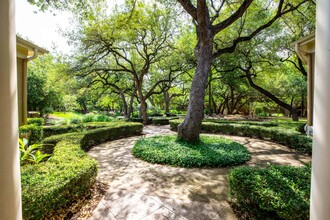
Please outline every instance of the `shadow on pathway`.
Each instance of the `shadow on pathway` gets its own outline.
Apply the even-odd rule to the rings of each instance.
[[[229,168],[203,169],[199,168],[187,169],[147,163],[132,156],[131,151],[134,144],[140,137],[131,137],[110,142],[96,146],[87,153],[99,162],[98,180],[109,185],[109,189],[89,219],[118,219],[129,220],[148,219],[152,220],[173,219],[183,220],[186,219],[196,220],[221,219],[237,219],[227,201],[228,189],[227,176]],[[257,165],[265,166],[268,162],[274,164],[297,165],[301,165],[310,161],[310,157],[304,155],[296,152],[284,146],[266,141],[242,137],[230,136],[225,136],[243,144],[247,147],[252,154],[252,158],[247,164],[251,166]],[[144,131],[145,136],[150,136],[160,134],[170,134],[175,132],[170,131],[169,126],[145,126]]]

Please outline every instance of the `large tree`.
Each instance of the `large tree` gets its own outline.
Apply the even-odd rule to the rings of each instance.
[[[187,0],[177,0],[193,20],[196,27],[198,42],[195,49],[195,53],[197,61],[197,65],[194,78],[191,87],[189,104],[187,114],[183,123],[178,126],[178,137],[190,141],[199,141],[199,136],[201,128],[201,124],[204,113],[204,102],[205,90],[208,80],[208,76],[213,59],[217,58],[224,54],[234,52],[239,43],[248,41],[259,34],[263,30],[269,27],[277,20],[284,15],[295,10],[309,0],[291,1],[280,0],[276,1],[261,1],[247,0],[234,2],[225,0],[220,1],[208,0],[199,0],[195,1]],[[237,28],[238,34],[222,45],[215,44],[215,40],[223,32],[230,28]],[[242,21],[240,25],[240,20],[243,16],[247,18],[256,20],[254,27],[246,27]]]
[[[140,105],[139,110],[145,124],[148,120],[147,109],[147,99],[156,93],[162,93],[161,85],[165,83],[170,83],[182,70],[184,62],[173,62],[168,58],[175,57],[180,58],[176,53],[174,40],[178,34],[178,30],[177,25],[174,20],[173,11],[165,10],[161,5],[155,4],[148,6],[141,3],[135,7],[133,12],[124,7],[113,11],[112,15],[104,15],[104,17],[92,17],[92,19],[87,18],[82,24],[82,30],[78,38],[81,44],[78,53],[78,58],[74,70],[81,76],[91,78],[93,82],[102,82],[104,86],[110,87],[121,95],[122,99],[125,100],[125,92],[122,85],[126,82],[127,86],[133,87]],[[164,61],[168,61],[168,64],[164,65]],[[161,68],[160,64],[166,67]]]

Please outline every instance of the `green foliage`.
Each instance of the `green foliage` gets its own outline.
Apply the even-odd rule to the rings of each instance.
[[[42,118],[29,118],[28,117],[27,122],[28,125],[33,124],[39,126],[45,125],[44,124],[44,119]]]
[[[72,132],[82,131],[83,127],[82,125],[60,125],[58,126],[44,126],[43,129],[43,137],[48,137],[53,135],[62,134]]]
[[[166,136],[157,136],[148,138],[144,138],[137,141],[133,148],[133,153],[135,157],[140,158],[146,161],[153,163],[167,164],[182,167],[219,167],[232,166],[244,163],[250,159],[250,153],[244,146],[231,140],[220,137],[204,136],[201,137],[201,141],[197,143],[191,143],[179,140],[177,140],[175,135],[168,135]]]
[[[61,99],[62,99],[60,91],[57,90],[54,83],[51,82],[51,75],[54,74],[55,68],[53,61],[53,57],[51,55],[47,55],[36,59],[29,64],[27,80],[27,88],[28,110],[34,110],[39,109],[42,114],[46,108],[53,107],[58,107],[61,103]]]
[[[137,123],[125,123],[108,124],[108,128],[101,128],[82,132],[57,135],[52,136],[45,139],[44,143],[55,145],[54,149],[47,149],[53,152],[53,155],[47,162],[34,165],[26,165],[21,168],[22,191],[23,213],[24,219],[40,219],[45,214],[52,210],[59,208],[69,203],[73,200],[90,193],[89,189],[95,181],[97,170],[97,162],[88,156],[83,150],[94,144],[123,137],[137,134],[141,134],[143,126]],[[94,124],[90,124],[90,128],[97,126]]]
[[[178,117],[155,117],[157,118],[152,118],[152,124],[155,125],[168,125],[170,120],[178,119]]]
[[[274,127],[278,126],[278,124],[274,122],[270,122],[256,121],[248,121],[236,120],[238,121],[233,120],[217,119],[204,119],[203,122],[223,123],[226,124],[236,124],[253,125],[267,127]]]
[[[19,139],[19,143],[20,159],[21,165],[28,164],[28,163],[37,164],[49,157],[52,156],[48,154],[44,154],[38,149],[40,149],[44,148],[42,144],[38,144],[28,145],[28,140],[24,138],[23,139]]]
[[[87,123],[86,123],[67,125],[48,126],[44,126],[43,129],[43,137],[48,137],[54,135],[63,134],[72,132],[76,132],[93,129],[97,128],[108,127],[114,126],[113,125],[113,123],[109,122],[89,122]],[[123,125],[124,123],[122,122],[118,122],[119,125]]]
[[[101,114],[87,114],[83,117],[82,121],[85,122],[107,122],[111,121],[111,118],[109,116]]]
[[[71,141],[65,140],[67,141],[61,141],[56,145],[53,156],[46,163],[42,163],[35,165],[26,165],[21,168],[22,197],[23,213],[24,219],[40,219],[45,214],[52,210],[56,209],[84,195],[88,194],[91,186],[95,181],[97,170],[97,162],[86,155],[80,148],[79,142]]]
[[[309,219],[309,214],[311,178],[311,167],[309,166],[300,167],[282,166],[268,166],[267,168],[251,167],[243,167],[232,169],[229,174],[230,196],[235,205],[242,211],[247,212],[251,219]]]
[[[42,126],[38,126],[34,124],[30,124],[28,125],[24,125],[20,127],[19,128],[19,133],[20,137],[24,137],[28,139],[30,144],[33,144],[41,141],[43,136],[43,128]]]
[[[223,134],[243,136],[261,139],[271,140],[277,143],[282,144],[304,153],[312,154],[312,138],[301,134],[294,130],[285,129],[270,127],[266,127],[250,125],[235,124],[204,122],[202,124],[202,132],[207,133],[219,133]],[[177,120],[171,120],[170,125],[172,130],[177,130],[177,126],[183,121]]]

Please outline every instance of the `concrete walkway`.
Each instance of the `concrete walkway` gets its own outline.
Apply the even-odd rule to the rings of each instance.
[[[109,185],[109,189],[92,214],[91,219],[110,219],[136,220],[141,219],[145,220],[150,219],[160,220],[165,219],[181,220],[188,219],[194,220],[219,219],[237,219],[227,201],[228,189],[227,176],[229,168],[204,169],[196,168],[192,169],[171,167],[162,165],[155,165],[139,160],[132,156],[131,151],[134,144],[140,137],[132,137],[106,143],[101,145],[96,146],[87,153],[99,161],[99,171],[97,179]],[[298,153],[284,146],[265,141],[243,137],[229,136],[225,136],[239,142],[245,145],[253,155],[248,165],[258,165],[265,166],[267,163],[293,165],[301,165],[310,161],[310,157]],[[169,130],[169,126],[146,126],[144,129],[144,136],[150,136],[158,134],[164,134],[175,133]]]

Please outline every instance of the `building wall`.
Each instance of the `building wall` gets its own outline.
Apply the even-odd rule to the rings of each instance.
[[[18,91],[17,89],[18,95],[18,118],[19,124],[20,126],[26,123],[26,119],[24,119],[24,112],[27,107],[28,106],[24,106],[24,81],[26,77],[23,75],[25,75],[24,72],[26,69],[27,68],[23,65],[26,65],[25,59],[17,58],[17,83]]]

